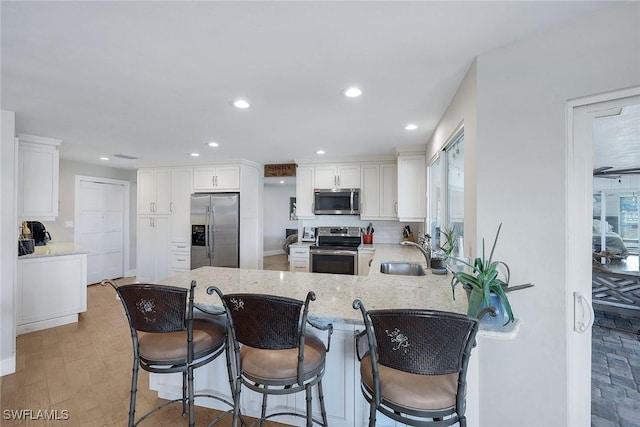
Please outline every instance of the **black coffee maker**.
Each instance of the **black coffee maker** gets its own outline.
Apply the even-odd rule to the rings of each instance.
[[[46,245],[47,242],[51,240],[51,235],[46,230],[45,226],[41,222],[37,221],[27,221],[27,224],[31,232],[33,240],[35,241],[35,246],[41,246]]]

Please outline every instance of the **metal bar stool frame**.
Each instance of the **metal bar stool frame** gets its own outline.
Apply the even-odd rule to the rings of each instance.
[[[286,415],[305,418],[307,427],[317,424],[324,427],[328,426],[322,386],[322,380],[325,370],[326,354],[330,349],[330,344],[333,328],[332,324],[322,325],[308,319],[309,302],[316,299],[315,292],[309,291],[304,301],[283,297],[260,294],[224,294],[215,285],[206,289],[209,294],[217,293],[220,298],[227,313],[229,333],[234,351],[236,366],[233,427],[237,425],[238,419],[243,417],[240,413],[240,399],[242,385],[262,395],[261,417],[253,422],[252,426],[259,421],[262,427],[265,420],[278,416]],[[278,350],[297,349],[297,358],[296,375],[292,378],[266,378],[262,376],[253,376],[242,369],[242,355],[243,347],[254,349]],[[266,413],[268,395],[278,395],[293,394],[305,391],[306,413],[285,412]],[[304,371],[305,356],[305,341],[316,342],[321,340],[313,335],[308,337],[306,331],[307,323],[320,331],[327,331],[327,343],[321,363],[315,369]],[[312,388],[317,384],[322,421],[312,418]],[[254,319],[246,321],[252,315]],[[260,312],[249,313],[251,310]]]
[[[478,328],[478,320],[462,314],[432,310],[397,309],[375,310],[367,311],[361,301],[357,299],[353,303],[353,308],[362,312],[365,327],[364,331],[356,331],[355,338],[356,354],[362,365],[364,358],[370,359],[371,367],[361,366],[361,371],[371,369],[373,380],[373,387],[368,386],[361,378],[361,390],[370,407],[369,426],[374,427],[377,411],[394,420],[407,425],[416,426],[447,426],[459,423],[460,427],[466,427],[466,374],[472,349],[475,345],[475,338]],[[448,408],[432,409],[412,408],[386,398],[381,392],[380,365],[399,371],[422,375],[438,375],[457,374],[457,385],[455,393],[455,404]],[[441,357],[431,352],[432,349],[438,352],[442,351]]]
[[[158,411],[171,404],[181,402],[183,418],[188,411],[190,427],[195,426],[195,407],[194,402],[196,397],[208,397],[222,402],[233,408],[233,403],[219,396],[203,393],[196,394],[194,390],[194,370],[211,362],[225,352],[227,368],[232,395],[234,395],[231,359],[229,351],[229,339],[224,325],[220,325],[223,338],[212,347],[204,349],[199,353],[194,353],[194,321],[208,321],[205,317],[194,317],[194,292],[196,281],[192,281],[189,289],[171,286],[137,283],[118,286],[111,280],[103,280],[101,285],[110,284],[115,290],[122,303],[129,324],[133,347],[133,362],[128,427],[134,427]],[[138,373],[140,367],[150,373],[182,373],[182,397],[165,402],[147,412],[136,421],[135,416]],[[138,331],[147,333],[186,332],[186,358],[167,360],[146,358],[140,354]],[[225,312],[221,310],[216,312],[198,307],[203,313],[214,316],[224,316]],[[233,411],[228,409],[217,417],[208,425],[211,426]],[[160,306],[169,312],[159,314],[154,308]],[[147,295],[149,299],[139,298],[140,295]]]

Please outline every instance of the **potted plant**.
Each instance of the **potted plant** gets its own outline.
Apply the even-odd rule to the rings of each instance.
[[[498,313],[490,319],[480,320],[489,323],[504,322],[503,327],[514,320],[513,312],[506,294],[511,291],[532,287],[531,283],[509,287],[510,273],[508,265],[502,261],[493,261],[493,255],[502,224],[500,224],[497,231],[489,257],[486,258],[485,253],[484,238],[482,246],[482,256],[475,259],[473,265],[462,260],[458,260],[470,268],[471,272],[459,271],[454,271],[451,284],[455,300],[455,288],[457,284],[462,284],[467,291],[469,303],[467,315],[478,318],[478,314],[483,314],[483,308],[494,306]]]
[[[451,258],[453,254],[457,247],[457,241],[456,239],[457,235],[455,226],[444,226],[440,227],[440,233],[441,237],[439,245],[440,250],[447,258]]]

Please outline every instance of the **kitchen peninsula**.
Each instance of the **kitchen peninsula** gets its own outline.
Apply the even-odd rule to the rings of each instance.
[[[368,414],[367,405],[359,389],[359,369],[354,349],[354,332],[362,328],[362,320],[360,312],[352,308],[352,301],[357,298],[363,301],[367,309],[390,308],[426,308],[465,313],[467,308],[467,298],[461,286],[456,289],[456,300],[453,299],[450,285],[451,275],[434,275],[427,269],[423,255],[415,248],[397,245],[376,244],[366,246],[375,249],[369,276],[360,276],[205,267],[176,275],[160,282],[166,285],[189,287],[192,280],[196,280],[195,302],[204,307],[220,307],[221,303],[216,297],[205,293],[208,286],[215,285],[225,293],[259,293],[286,296],[303,300],[309,290],[315,291],[317,299],[310,304],[310,317],[319,322],[333,323],[334,328],[325,376],[323,381],[326,407],[330,426],[349,427],[365,425]],[[196,387],[200,390],[214,391],[228,398],[230,394],[224,361],[217,361],[198,369],[196,376]],[[150,374],[150,388],[158,391],[160,398],[174,398],[181,393],[181,375],[158,375]],[[401,261],[421,264],[427,272],[425,276],[403,276],[380,273],[380,264],[386,261]],[[242,390],[243,414],[255,415],[260,413],[261,396]],[[270,397],[282,409],[304,408],[304,396]],[[468,414],[471,418],[477,407],[477,396],[473,390],[478,381],[469,379]],[[217,403],[210,400],[200,400],[197,404],[222,409]],[[377,426],[393,425],[380,415]],[[281,418],[281,421],[296,425],[297,418]],[[472,357],[472,366],[477,364],[478,357]],[[517,330],[508,337],[513,338]],[[469,425],[475,425],[472,418]],[[314,414],[319,409],[314,406]]]

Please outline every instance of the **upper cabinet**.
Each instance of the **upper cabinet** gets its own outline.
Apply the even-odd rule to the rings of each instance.
[[[199,167],[193,169],[193,189],[195,192],[202,191],[240,191],[240,167],[237,165],[220,165],[213,167]]]
[[[58,215],[59,205],[59,147],[62,142],[61,140],[21,134],[18,138],[18,215],[20,220],[39,220],[50,221],[55,220]]]
[[[421,222],[425,220],[426,216],[426,158],[424,152],[408,151],[398,151],[397,166],[398,209],[397,216],[400,221],[411,222]]]
[[[305,219],[314,218],[313,206],[314,198],[314,166],[298,166],[296,170],[296,214],[299,219]]]
[[[165,169],[139,169],[137,175],[138,181],[137,185],[138,201],[138,215],[153,214],[165,215],[170,214],[171,206],[171,170],[167,168]]]
[[[356,164],[344,164],[332,165],[319,164],[314,166],[314,188],[360,188],[361,181],[360,180],[360,165]]]
[[[371,164],[365,164],[361,166],[361,219],[365,220],[376,219],[393,220],[397,219],[397,168],[395,163],[387,162],[389,163]]]

